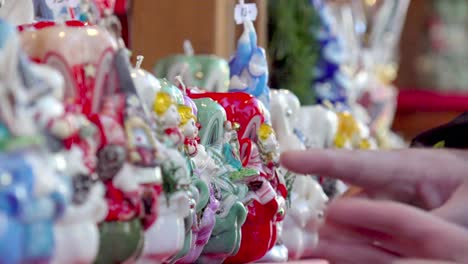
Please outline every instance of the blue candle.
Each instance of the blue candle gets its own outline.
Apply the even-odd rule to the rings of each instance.
[[[320,46],[318,60],[314,69],[314,79],[312,84],[312,88],[316,95],[318,103],[328,101],[334,104],[338,103],[345,106],[348,102],[348,91],[351,84],[348,76],[345,75],[341,69],[341,65],[343,64],[343,50],[340,41],[332,30],[331,23],[333,23],[332,18],[322,0],[312,0],[311,2],[319,14],[321,23],[321,27],[315,34],[316,43]]]
[[[231,79],[229,91],[233,92],[244,92],[252,95],[259,99],[264,104],[267,109],[269,109],[270,99],[270,89],[268,85],[268,65],[265,50],[257,45],[257,35],[252,21],[246,21],[244,24],[244,31],[239,40],[238,41],[236,52],[229,62]]]

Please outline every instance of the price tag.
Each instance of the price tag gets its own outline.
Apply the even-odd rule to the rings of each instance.
[[[53,10],[59,10],[65,8],[75,8],[79,6],[80,0],[46,0],[46,3],[49,8]]]
[[[245,4],[240,4],[236,5],[235,10],[234,17],[237,24],[241,24],[248,21],[255,21],[257,17],[258,13],[257,7],[255,3]]]

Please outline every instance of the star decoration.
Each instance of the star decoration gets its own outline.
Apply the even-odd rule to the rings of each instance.
[[[204,73],[202,71],[198,71],[195,75],[195,76],[198,80],[202,80],[204,77]]]
[[[96,73],[96,69],[94,65],[93,64],[89,64],[85,66],[84,70],[85,72],[85,76],[89,78],[91,78],[95,77]]]
[[[127,101],[130,106],[135,107],[139,107],[140,105],[139,99],[135,96],[134,97],[133,95],[129,97]]]
[[[12,183],[13,179],[11,175],[11,174],[5,172],[0,175],[0,186],[8,186]]]

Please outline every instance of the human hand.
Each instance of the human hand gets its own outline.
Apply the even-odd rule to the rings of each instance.
[[[397,261],[391,264],[456,264],[458,263],[452,262],[440,261],[422,260],[414,259],[411,259],[407,260],[403,260]]]
[[[302,174],[315,174],[340,180],[363,189],[359,196],[380,200],[391,200],[410,204],[429,211],[449,221],[468,227],[468,208],[463,211],[463,207],[468,207],[468,176],[467,151],[424,149],[409,149],[394,151],[354,151],[332,150],[316,150],[289,152],[282,155],[281,160],[283,166],[292,171]]]
[[[464,159],[468,154],[461,151],[435,150],[411,150],[383,152],[338,151],[328,150],[286,153],[282,158],[283,166],[299,173],[312,173],[343,180],[350,184],[362,187],[363,191],[360,197],[390,200],[416,205],[423,209],[432,211],[430,213],[407,205],[385,201],[372,201],[361,199],[341,199],[332,203],[327,211],[326,225],[321,229],[321,240],[316,251],[316,256],[337,262],[354,263],[389,263],[404,258],[439,259],[443,260],[467,262],[468,260],[460,243],[468,238],[468,231],[459,226],[442,220],[438,216],[455,223],[464,224],[468,223],[465,207],[468,190],[468,184],[464,175],[467,169]]]
[[[340,199],[331,203],[326,213],[326,225],[321,229],[318,247],[315,249],[313,257],[326,259],[334,263],[401,263],[412,263],[409,258],[447,261],[451,261],[455,263],[468,263],[468,252],[466,248],[468,241],[468,230],[417,208],[399,203],[386,201],[374,201],[358,198],[350,198],[346,199]]]

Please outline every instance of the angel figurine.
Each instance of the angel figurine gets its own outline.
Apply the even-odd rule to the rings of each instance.
[[[279,144],[275,132],[271,126],[265,123],[260,126],[258,133],[258,144],[262,158],[266,166],[270,169],[277,165],[279,161]]]
[[[161,140],[163,142],[170,146],[174,146],[179,147],[184,141],[184,137],[179,127],[181,123],[181,118],[176,105],[172,98],[168,93],[162,92],[157,92],[155,100],[153,104],[153,109],[155,113],[156,117],[157,128],[158,136]]]
[[[181,118],[181,122],[180,126],[184,137],[185,137],[184,142],[184,151],[189,157],[193,157],[197,154],[198,150],[199,137],[198,136],[197,117],[194,115],[191,107],[185,105],[181,105],[178,107],[178,111]]]

